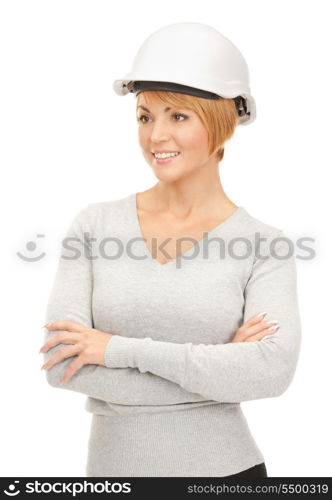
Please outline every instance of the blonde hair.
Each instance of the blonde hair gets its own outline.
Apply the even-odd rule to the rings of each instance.
[[[148,99],[149,96],[157,96],[161,101],[174,107],[186,107],[196,112],[204,125],[208,133],[208,138],[209,156],[217,152],[217,161],[220,162],[224,155],[224,145],[226,141],[230,139],[233,135],[238,122],[238,114],[234,99],[222,98],[217,100],[203,98],[186,94],[176,93],[168,91],[148,90],[140,92]]]

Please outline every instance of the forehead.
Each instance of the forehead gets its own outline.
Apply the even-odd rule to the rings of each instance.
[[[151,109],[150,109],[143,105],[138,105],[137,108],[138,110],[142,110],[147,112],[151,112],[152,111],[151,105],[150,107]],[[172,109],[172,107],[168,106],[167,105],[164,109],[165,114],[166,113]]]
[[[174,104],[170,102],[168,103],[163,102],[159,97],[149,94],[148,98],[142,93],[137,96],[137,110],[143,110],[147,112],[158,111],[167,113],[169,111],[173,109],[189,109],[185,103]]]
[[[149,95],[149,96],[148,100],[144,95],[140,94],[139,94],[137,98],[137,107],[138,109],[142,109],[146,111],[152,110],[152,108],[159,109],[164,109],[165,111],[171,109],[171,104],[166,104],[163,102],[157,97]]]

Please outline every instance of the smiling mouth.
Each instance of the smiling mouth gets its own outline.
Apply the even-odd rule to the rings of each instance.
[[[178,157],[181,153],[179,152],[175,152],[178,154],[173,154],[169,156],[161,157],[157,157],[156,158],[155,153],[151,153],[154,158],[159,160],[160,159],[167,159],[174,158]]]

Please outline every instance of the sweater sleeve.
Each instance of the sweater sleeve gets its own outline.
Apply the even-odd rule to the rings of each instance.
[[[47,382],[54,387],[75,391],[103,401],[126,405],[169,405],[189,402],[204,401],[202,396],[189,393],[176,384],[172,382],[149,373],[142,373],[135,368],[126,368],[118,370],[99,365],[89,364],[82,367],[75,373],[67,383],[61,385],[60,382],[69,364],[74,360],[72,356],[52,366],[46,373]],[[66,233],[52,288],[47,305],[45,323],[61,320],[73,320],[93,329],[92,302],[93,277],[91,259],[88,258],[90,249],[83,235],[83,229],[89,230],[87,222],[91,213],[89,204],[74,217]],[[59,343],[43,355],[45,363],[60,349],[69,345]],[[45,331],[44,336],[44,342],[58,334],[61,330]]]
[[[206,398],[221,402],[232,403],[279,396],[285,391],[292,381],[296,368],[300,349],[301,331],[297,294],[297,274],[292,242],[286,237],[283,231],[278,229],[273,235],[268,237],[259,249],[259,257],[255,254],[251,272],[243,292],[244,300],[243,323],[253,316],[263,311],[268,312],[264,320],[275,319],[279,320],[280,327],[277,332],[258,341],[207,345],[203,343],[196,345],[189,343],[182,344],[153,340],[149,337],[141,338],[126,338],[115,335],[109,340],[105,353],[105,364],[110,367],[137,367],[141,373],[149,372],[174,382],[187,391],[199,394]]]

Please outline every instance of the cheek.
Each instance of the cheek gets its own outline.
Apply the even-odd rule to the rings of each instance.
[[[146,143],[147,136],[146,131],[142,130],[144,129],[139,128],[138,131],[138,135],[139,143],[142,145],[145,141]]]
[[[145,139],[150,138],[152,131],[151,125],[150,127],[149,124],[141,125],[138,125],[137,131],[139,139],[140,138]]]
[[[200,151],[205,151],[208,145],[208,137],[206,131],[200,128],[198,129],[192,129],[189,133],[189,131],[185,132],[182,136],[180,145],[182,146],[185,151],[186,149],[188,153],[192,152],[196,154]]]

